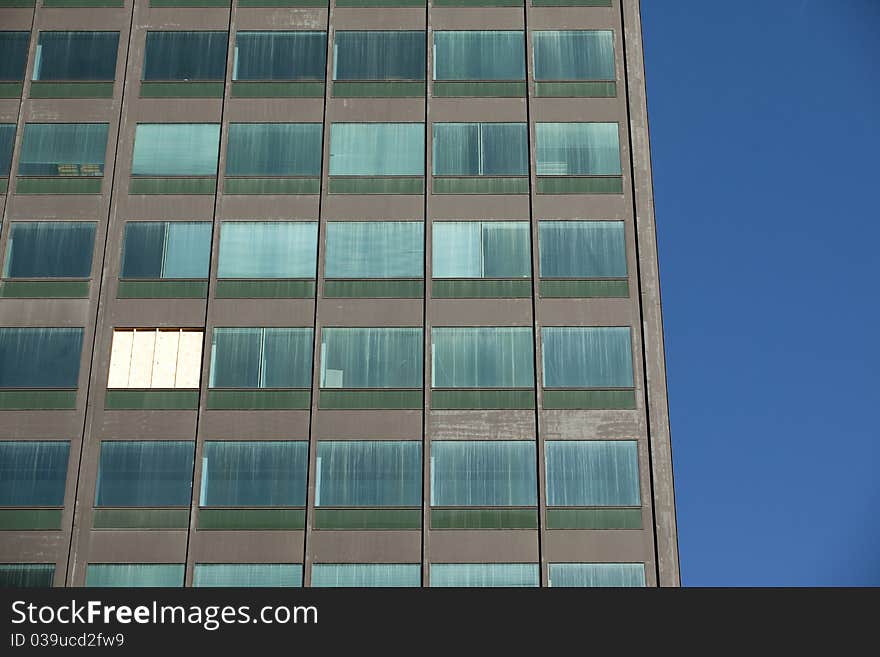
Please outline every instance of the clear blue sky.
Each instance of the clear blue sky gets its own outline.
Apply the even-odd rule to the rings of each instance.
[[[880,585],[880,352],[880,280],[880,0],[788,0],[740,4],[699,0],[642,0],[677,500],[683,583],[694,586]]]

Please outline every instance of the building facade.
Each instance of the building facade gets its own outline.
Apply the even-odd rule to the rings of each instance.
[[[679,573],[639,3],[632,0],[316,0],[0,0],[0,254],[0,580],[5,585],[236,586],[678,586]]]

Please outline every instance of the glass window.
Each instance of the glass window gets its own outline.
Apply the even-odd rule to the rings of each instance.
[[[422,477],[421,443],[413,441],[323,441],[318,443],[316,475],[316,506],[369,507],[392,506],[417,506],[421,505]]]
[[[33,506],[54,507],[63,506],[69,453],[69,441],[0,441],[0,507]]]
[[[77,388],[78,382],[83,334],[83,328],[34,328],[2,327],[0,331],[0,388]]]
[[[432,274],[434,278],[528,278],[531,273],[530,229],[528,222],[445,222],[433,222],[432,259]]]
[[[432,387],[442,388],[534,388],[534,357],[532,327],[470,327],[436,328],[432,328]]]
[[[613,31],[608,30],[601,31],[533,31],[533,46],[536,80],[578,81],[583,80],[589,81],[600,80],[606,81],[615,80]]]
[[[374,176],[410,175],[417,176],[424,175],[424,146],[425,132],[423,123],[333,123],[331,130],[329,175]]]
[[[301,123],[279,124],[263,123],[241,124],[234,123],[229,126],[226,166],[226,176],[320,176],[322,155],[322,123]]]
[[[144,81],[202,81],[221,80],[225,79],[227,44],[227,31],[149,31],[146,36],[143,75]]]
[[[219,153],[220,128],[219,124],[138,124],[136,128],[132,168],[132,176],[216,176]]]
[[[159,507],[190,506],[191,500],[194,452],[194,443],[190,441],[105,441],[101,443],[99,467],[96,489],[96,507]]]
[[[421,388],[423,379],[423,332],[421,328],[323,328],[321,339],[321,388]]]
[[[273,81],[324,80],[326,72],[326,32],[320,31],[241,31],[236,34],[234,51],[233,80],[248,81]]]
[[[542,332],[543,349],[542,354],[545,387],[574,388],[630,388],[634,386],[630,327],[543,327]]]
[[[358,588],[373,587],[418,587],[421,583],[421,564],[359,564],[350,563],[346,564],[313,564],[311,587],[354,587]]]
[[[495,563],[496,564],[432,564],[430,572],[432,587],[539,587],[539,569],[538,564]]]
[[[126,388],[145,389],[152,388],[169,389],[198,388],[200,382],[203,331],[188,329],[160,329],[147,328],[143,329],[114,329],[108,383],[108,388]]]
[[[627,276],[626,252],[624,234],[624,223],[620,221],[540,221],[539,225],[540,275],[545,278],[622,278]]]
[[[16,222],[11,224],[7,243],[6,258],[3,273],[4,278],[88,278],[91,273],[95,228],[95,223],[87,222]]]
[[[644,564],[638,563],[560,563],[549,565],[549,585],[553,587],[645,587],[645,571]]]
[[[119,32],[50,31],[40,33],[35,58],[33,73],[33,80],[56,81],[113,81],[115,76],[119,36]]]
[[[9,176],[10,172],[15,138],[16,128],[16,124],[0,124],[0,178],[4,178]]]
[[[202,478],[200,494],[200,506],[236,507],[304,506],[306,502],[306,485],[308,461],[308,443],[304,441],[209,441],[205,443],[202,459]]]
[[[520,31],[434,31],[434,80],[477,80],[482,81],[525,80],[525,50],[524,33]]]
[[[215,328],[213,332],[210,383],[210,388],[311,388],[312,366],[313,330],[309,328]]]
[[[536,123],[536,155],[538,175],[621,175],[618,123]]]
[[[128,222],[125,227],[122,264],[122,279],[142,278],[147,279],[201,279],[208,278],[211,247],[212,222]]]
[[[89,587],[120,587],[124,588],[141,587],[182,587],[184,583],[184,564],[88,564],[85,585]]]
[[[6,563],[0,565],[0,588],[46,588],[53,586],[55,564]]]
[[[433,441],[431,445],[431,506],[537,506],[536,449],[534,441],[461,441]]]
[[[433,175],[488,176],[524,176],[528,174],[528,164],[529,160],[527,127],[525,123],[434,123],[433,128]]]
[[[423,276],[424,262],[424,224],[420,222],[328,222],[327,227],[327,248],[325,270],[325,278],[419,278]]]
[[[19,176],[103,176],[108,132],[108,123],[82,124],[60,124],[25,124],[18,169]]]
[[[548,506],[640,506],[640,498],[637,443],[633,441],[547,441],[545,445]]]
[[[0,31],[0,81],[20,81],[24,79],[28,54],[30,31]]]
[[[193,582],[194,587],[302,587],[302,564],[260,564],[195,564]]]
[[[422,31],[339,31],[335,32],[333,71],[333,80],[424,80],[426,67],[426,33]]]
[[[316,274],[318,222],[223,222],[221,226],[219,253],[218,278],[258,279],[263,278],[299,278],[314,279]]]

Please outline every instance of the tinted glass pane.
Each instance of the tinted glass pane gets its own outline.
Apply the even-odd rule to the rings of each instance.
[[[317,241],[317,222],[224,222],[221,227],[218,277],[250,279],[269,278],[316,278]]]
[[[215,328],[213,337],[210,387],[219,388],[309,388],[311,381],[312,345],[312,328]]]
[[[109,81],[115,79],[119,32],[93,32],[78,31],[74,32],[40,32],[35,58],[33,80],[84,80]]]
[[[210,441],[205,443],[202,464],[202,479],[200,497],[200,506],[264,507],[269,506],[304,506],[306,499],[306,484],[308,457],[308,443],[304,441],[289,442],[241,441]]]
[[[524,32],[520,31],[434,31],[434,80],[525,80]]]
[[[333,123],[331,129],[330,161],[329,168],[330,175],[375,176],[410,175],[424,175],[424,123]]]
[[[16,124],[0,124],[0,177],[7,177],[10,172],[16,129]]]
[[[229,128],[226,167],[226,175],[233,176],[321,176],[322,144],[322,124],[267,124],[231,124]]]
[[[262,350],[262,328],[215,328],[213,334],[210,387],[251,388],[258,388],[260,383],[261,356]]]
[[[210,32],[167,31],[163,32],[147,32],[143,77],[147,81],[153,80],[166,81],[181,80],[221,80],[225,79],[227,42],[227,32]]]
[[[325,273],[326,278],[421,278],[423,271],[424,261],[423,222],[329,222],[327,226],[327,247]]]
[[[220,124],[138,124],[136,130],[132,169],[132,175],[157,176],[216,176],[219,151]]]
[[[539,587],[539,571],[538,564],[431,564],[431,587]]]
[[[321,361],[321,388],[420,388],[422,384],[423,361],[422,328],[326,328],[322,330]]]
[[[0,564],[0,588],[39,588],[52,587],[55,569],[55,564]]]
[[[26,223],[11,223],[3,277],[11,278],[67,277],[86,278],[90,277],[95,231],[95,224],[83,222],[40,222]]]
[[[0,441],[0,506],[63,506],[69,451],[69,441]]]
[[[419,587],[421,582],[421,566],[417,564],[315,564],[312,568],[312,587]]]
[[[494,176],[511,176],[528,175],[528,138],[526,123],[436,123],[433,127],[433,175]]]
[[[618,131],[618,123],[536,123],[537,154],[537,175],[621,175],[621,170]]]
[[[590,278],[625,277],[627,272],[623,222],[589,221],[539,221],[540,271],[542,277],[551,278]]]
[[[28,48],[30,37],[30,33],[26,31],[0,31],[0,80],[7,81],[19,81],[24,79],[28,53]]]
[[[96,506],[117,507],[155,507],[186,506],[190,505],[193,470],[194,443],[189,441],[106,441],[101,444],[101,450],[96,495]]]
[[[544,387],[574,388],[633,387],[633,376],[630,327],[544,327],[542,331]]]
[[[614,64],[613,31],[545,31],[533,33],[533,46],[536,80],[576,81],[581,80],[615,80]]]
[[[432,257],[433,278],[516,278],[531,276],[530,232],[528,222],[435,222],[433,226]]]
[[[157,279],[161,278],[162,273],[168,224],[164,222],[128,222],[125,227],[122,263],[122,278],[138,278]]]
[[[549,584],[553,587],[645,587],[645,573],[644,564],[638,563],[564,563],[564,564],[549,564]]]
[[[207,278],[209,265],[211,242],[211,230],[212,226],[210,222],[130,222],[126,224],[123,250],[122,277],[155,279],[170,278]]]
[[[421,502],[422,476],[421,443],[410,441],[327,441],[318,443],[316,506],[368,507],[391,506],[419,506]]]
[[[184,582],[184,564],[88,564],[85,583],[86,587],[182,587]]]
[[[535,443],[531,441],[433,441],[431,445],[431,506],[535,506],[537,502],[536,455]]]
[[[432,386],[439,388],[461,387],[466,388],[528,388],[534,386],[534,354],[532,328],[526,327],[436,328],[432,328]]]
[[[277,81],[294,80],[321,80],[325,79],[326,63],[326,32],[311,31],[273,32],[238,32],[236,38],[233,80],[273,80]]]
[[[18,171],[21,176],[103,176],[108,130],[108,124],[96,123],[94,124],[29,124],[25,125]]]
[[[5,328],[0,328],[0,388],[76,388],[78,384],[79,370],[83,332],[82,328]]]
[[[298,564],[195,564],[193,586],[200,587],[300,587],[302,583],[302,566]]]
[[[263,358],[261,385],[266,388],[310,388],[312,379],[313,343],[313,332],[311,328],[265,328],[263,332]]]
[[[333,80],[425,80],[426,35],[424,31],[337,31],[335,35]]]
[[[640,506],[637,442],[633,441],[548,441],[545,445],[548,506]]]

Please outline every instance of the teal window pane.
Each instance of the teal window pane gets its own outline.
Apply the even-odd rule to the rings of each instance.
[[[528,327],[434,327],[431,332],[432,344],[432,387],[441,388],[530,388],[534,386],[534,354],[532,329]]]
[[[18,170],[20,176],[103,176],[108,132],[108,124],[104,123],[62,124],[34,124],[25,124]]]
[[[520,31],[435,31],[434,36],[434,80],[477,80],[482,81],[525,80],[525,50],[524,33]]]
[[[547,441],[545,445],[547,500],[548,506],[640,506],[640,496],[637,441]]]
[[[325,278],[419,278],[423,276],[424,262],[424,224],[420,222],[396,222],[328,222],[327,227],[327,246],[325,270]]]
[[[558,563],[549,565],[549,586],[554,587],[645,587],[645,569],[644,564],[638,563]]]
[[[193,582],[194,587],[246,587],[250,588],[273,587],[302,587],[302,564],[260,564],[195,564]]]
[[[56,31],[40,32],[35,57],[32,80],[57,81],[113,81],[115,76],[119,37],[119,32]]]
[[[331,128],[329,175],[358,176],[389,176],[402,175],[419,176],[424,175],[424,160],[425,136],[423,123],[333,123]]]
[[[190,441],[153,440],[149,441],[103,441],[101,445],[96,494],[96,507],[156,507],[189,506],[191,502],[194,450],[194,443]]]
[[[372,31],[335,31],[333,74],[333,80],[364,80],[368,81],[389,80],[425,80],[426,33],[422,31]]]
[[[423,332],[421,328],[324,328],[321,337],[321,388],[421,388],[423,379]]]
[[[536,450],[534,441],[483,441],[462,440],[458,441],[432,441],[431,446],[431,506],[482,507],[505,506],[537,506]]]
[[[316,564],[312,566],[312,577],[311,586],[316,587],[418,587],[421,583],[421,564],[360,564],[348,563],[346,564]]]
[[[122,267],[122,279],[208,279],[211,244],[212,222],[128,222],[125,228]]]
[[[313,332],[311,328],[214,328],[212,343],[210,388],[309,388],[311,384],[312,364]]]
[[[545,278],[618,278],[627,276],[626,251],[624,235],[624,223],[620,221],[540,221],[539,225],[540,275]]]
[[[7,243],[6,258],[3,273],[4,278],[88,278],[91,273],[95,231],[95,222],[17,222],[11,224]]]
[[[8,177],[10,173],[15,138],[16,128],[16,124],[0,124],[0,177]]]
[[[609,30],[597,30],[593,31],[537,31],[532,33],[535,70],[535,79],[541,81],[613,81],[615,77],[613,32]]]
[[[207,441],[205,445],[202,460],[202,477],[200,493],[200,505],[204,507],[237,507],[304,506],[306,502],[306,485],[308,461],[308,443],[304,441]]]
[[[528,133],[526,123],[434,123],[433,128],[433,175],[490,176],[524,176],[528,174]]]
[[[225,79],[227,44],[227,31],[148,31],[146,37],[143,73],[144,81],[202,81],[221,80]]]
[[[430,569],[431,587],[539,587],[539,564],[496,563],[492,564],[432,564]]]
[[[316,506],[369,507],[396,506],[421,506],[422,476],[421,443],[413,441],[323,441],[318,443],[316,474]]]
[[[0,388],[76,388],[78,383],[83,334],[83,328],[33,328],[3,327],[0,331]]]
[[[55,569],[55,564],[8,563],[2,563],[0,567],[0,588],[47,588],[53,585]]]
[[[316,276],[318,222],[222,222],[219,249],[218,278],[258,279],[263,278],[306,278],[313,280]]]
[[[244,81],[277,81],[324,80],[326,71],[326,47],[327,33],[323,31],[240,31],[236,33],[234,57],[233,79]]]
[[[20,81],[24,79],[28,54],[30,31],[0,31],[0,81]]]
[[[69,454],[69,441],[0,441],[0,507],[38,506],[55,507],[63,506]]]
[[[322,155],[322,125],[318,123],[298,123],[282,124],[260,123],[232,123],[229,127],[226,167],[226,176],[320,176]]]
[[[542,332],[543,347],[542,351],[544,382],[544,387],[575,388],[633,387],[633,372],[631,334],[630,327],[543,327]]]
[[[542,176],[559,175],[621,175],[621,162],[618,129],[618,123],[536,123],[536,146],[537,174]]]
[[[132,176],[216,176],[219,153],[220,124],[138,124],[136,128],[132,168]]]
[[[433,222],[432,257],[432,277],[437,278],[528,278],[531,274],[530,228],[528,222],[448,222]]]
[[[86,587],[120,587],[124,588],[141,587],[181,587],[184,583],[184,564],[88,564],[86,576]]]

